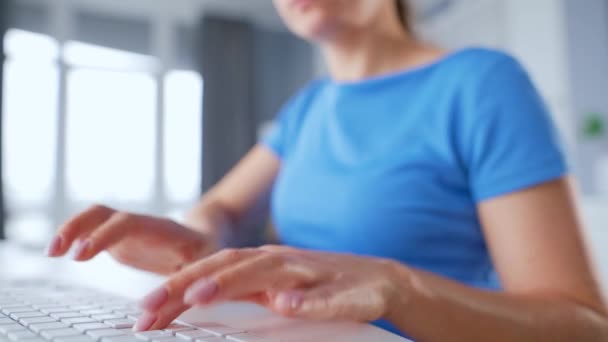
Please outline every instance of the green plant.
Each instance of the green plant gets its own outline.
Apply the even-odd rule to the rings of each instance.
[[[599,138],[605,134],[606,126],[605,120],[603,116],[599,113],[595,112],[589,112],[585,117],[583,124],[583,135],[585,138],[592,139]]]

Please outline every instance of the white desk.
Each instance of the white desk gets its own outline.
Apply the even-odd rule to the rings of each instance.
[[[88,287],[106,291],[137,299],[162,283],[164,278],[131,269],[118,264],[105,254],[88,263],[78,263],[65,259],[50,259],[8,244],[0,244],[0,277],[9,278],[40,278],[67,281]],[[368,324],[315,322],[283,318],[257,305],[242,303],[229,303],[205,309],[191,309],[179,318],[189,323],[204,322],[215,322],[247,330],[251,332],[288,342],[321,341],[350,342],[395,342],[407,340]]]

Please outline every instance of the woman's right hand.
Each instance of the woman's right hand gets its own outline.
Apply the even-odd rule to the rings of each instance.
[[[104,206],[96,205],[76,216],[61,227],[50,244],[47,253],[51,257],[57,257],[64,256],[72,246],[76,245],[73,258],[78,261],[86,261],[91,259],[102,251],[107,251],[120,263],[144,270],[165,275],[171,274],[202,257],[217,251],[218,247],[217,238],[211,234],[207,235],[190,229],[168,219],[121,212]]]

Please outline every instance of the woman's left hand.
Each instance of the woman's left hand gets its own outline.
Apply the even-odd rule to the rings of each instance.
[[[382,259],[342,254],[308,251],[280,246],[265,246],[252,249],[226,249],[190,265],[174,275],[161,287],[144,298],[141,305],[145,312],[136,324],[135,330],[159,329],[165,327],[189,307],[233,300],[253,301],[283,315],[303,318],[327,320],[345,320],[367,322],[386,317],[391,303],[397,294],[395,276],[395,263]]]

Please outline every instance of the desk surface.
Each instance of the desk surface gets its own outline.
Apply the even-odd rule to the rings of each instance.
[[[119,264],[104,254],[87,263],[78,263],[65,259],[49,259],[37,252],[28,251],[10,244],[0,243],[0,278],[32,278],[51,279],[68,282],[117,294],[134,299],[138,299],[161,284],[164,278],[159,276],[134,270]],[[284,318],[256,305],[244,303],[228,303],[204,309],[192,309],[183,314],[180,319],[189,323],[204,322],[216,322],[239,328],[246,329],[252,332],[290,342],[318,341],[327,341],[331,335],[331,341],[344,342],[384,341],[388,342],[407,341],[407,340],[368,324],[315,322]]]

